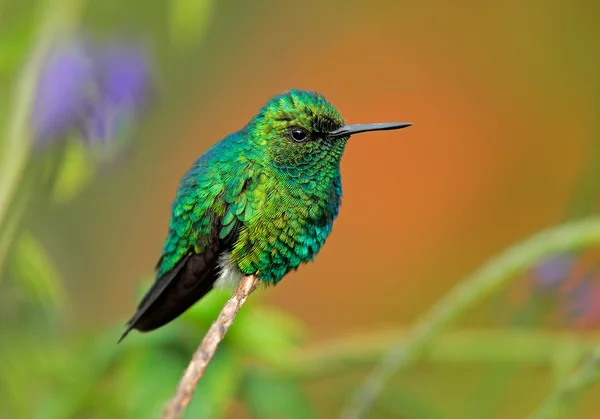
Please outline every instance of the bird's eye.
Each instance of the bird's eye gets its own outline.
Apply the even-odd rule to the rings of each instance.
[[[299,128],[293,128],[291,131],[291,136],[294,141],[298,142],[302,142],[307,140],[308,136],[307,132],[303,129]]]

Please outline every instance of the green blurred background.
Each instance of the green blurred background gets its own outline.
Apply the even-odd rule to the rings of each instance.
[[[401,120],[413,122],[415,126],[397,135],[366,135],[350,142],[342,162],[344,201],[332,234],[316,261],[288,275],[278,287],[259,293],[260,307],[275,309],[303,324],[304,336],[297,352],[330,341],[408,326],[463,277],[502,250],[536,232],[570,219],[593,213],[596,208],[600,115],[600,3],[587,1],[519,2],[367,1],[202,1],[177,19],[171,2],[107,1],[87,3],[79,25],[101,35],[125,33],[141,36],[153,50],[158,86],[152,105],[133,134],[131,152],[112,168],[104,169],[66,203],[45,202],[28,212],[22,225],[37,237],[58,271],[67,296],[60,316],[49,328],[7,309],[2,311],[5,333],[0,338],[6,353],[27,353],[41,331],[66,359],[80,352],[61,345],[101,335],[116,342],[122,322],[133,312],[141,283],[150,279],[166,233],[171,205],[180,178],[195,159],[225,135],[243,126],[270,96],[294,87],[322,92],[350,123]],[[542,364],[470,362],[467,355],[462,361],[425,361],[392,379],[369,418],[522,418],[534,411],[554,385],[552,368]],[[68,414],[61,408],[36,408],[36,403],[47,403],[53,390],[66,395],[73,389],[58,381],[30,383],[35,364],[21,381],[5,378],[13,390],[0,394],[0,414],[7,418],[32,417],[74,418],[146,417],[123,402],[122,410],[102,411],[102,400],[127,399],[130,389],[111,375],[103,376],[102,390],[90,389],[87,401]],[[29,48],[38,13],[37,2],[0,0],[0,93],[3,125],[10,119],[11,90]],[[335,417],[374,363],[374,358],[359,367],[299,380],[312,410],[299,417]],[[512,330],[512,325],[486,302],[460,321],[465,330]],[[249,399],[233,391],[219,417],[293,417],[282,411],[272,416],[248,409]],[[594,323],[585,328],[558,327],[555,323],[525,328],[533,334],[545,332],[594,340]],[[600,418],[599,386],[587,392],[570,418]],[[133,334],[130,345],[105,351],[150,351],[149,335]],[[185,362],[175,366],[160,395],[169,395]],[[204,333],[190,335],[180,359],[187,359]],[[16,407],[15,394],[32,394],[27,407]],[[161,380],[148,362],[143,380]],[[78,375],[78,370],[63,359],[65,375]],[[505,311],[512,311],[510,298],[498,296]],[[10,285],[4,284],[3,304],[10,300]],[[265,392],[281,399],[275,388],[265,385]],[[26,355],[6,362],[28,363]]]

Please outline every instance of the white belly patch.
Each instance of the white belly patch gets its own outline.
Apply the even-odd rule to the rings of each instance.
[[[218,261],[218,265],[220,270],[220,274],[218,278],[214,284],[214,288],[221,288],[233,290],[238,286],[240,282],[244,275],[240,270],[231,263],[230,256],[230,252],[223,252],[219,257]]]

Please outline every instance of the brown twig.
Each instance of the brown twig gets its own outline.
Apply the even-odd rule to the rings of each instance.
[[[231,298],[226,302],[217,319],[211,326],[201,343],[194,354],[179,383],[174,396],[166,407],[162,415],[162,419],[176,419],[180,417],[189,403],[199,380],[204,374],[207,367],[214,355],[220,342],[223,340],[228,330],[240,309],[248,297],[256,288],[259,282],[258,278],[252,275],[243,278],[237,287]]]

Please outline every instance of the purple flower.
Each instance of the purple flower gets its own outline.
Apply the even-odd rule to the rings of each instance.
[[[565,321],[569,324],[576,327],[585,328],[594,326],[598,324],[600,320],[600,277],[598,271],[596,270],[590,272],[586,275],[578,277],[577,280],[572,283],[567,284],[562,291],[561,300],[561,307]]]
[[[143,110],[152,84],[148,54],[136,43],[114,42],[94,45],[86,40],[57,43],[49,53],[41,72],[36,92],[32,120],[33,131],[36,144],[43,145],[49,141],[60,139],[72,132],[77,132],[94,148],[111,147],[114,139],[121,139],[123,134]]]
[[[533,280],[535,287],[541,289],[550,290],[559,286],[567,277],[574,264],[574,257],[570,254],[558,254],[541,260],[532,268]]]
[[[99,87],[99,94],[88,113],[82,127],[84,138],[89,142],[107,146],[107,140],[122,138],[138,113],[142,111],[150,93],[151,84],[150,66],[147,53],[137,45],[124,43],[113,43],[97,49],[96,62],[95,68]]]
[[[88,52],[88,46],[85,41],[67,41],[55,45],[48,51],[37,86],[32,114],[32,134],[37,145],[43,145],[49,141],[63,137],[74,127],[74,123],[81,114],[94,88],[93,75],[93,64]]]
[[[506,290],[498,300],[499,313],[510,322],[538,327],[544,325],[583,328],[597,327],[600,323],[600,268],[597,254],[592,255],[563,253],[554,255],[541,260],[533,266],[527,275]]]
[[[111,142],[122,139],[129,132],[128,129],[136,114],[130,109],[113,105],[109,102],[98,100],[83,121],[81,128],[82,135],[90,147],[95,148],[101,147],[102,148],[109,147]]]
[[[104,98],[109,102],[115,105],[142,106],[148,94],[151,83],[150,67],[147,53],[139,45],[128,43],[114,43],[108,45],[99,52],[97,65]]]

